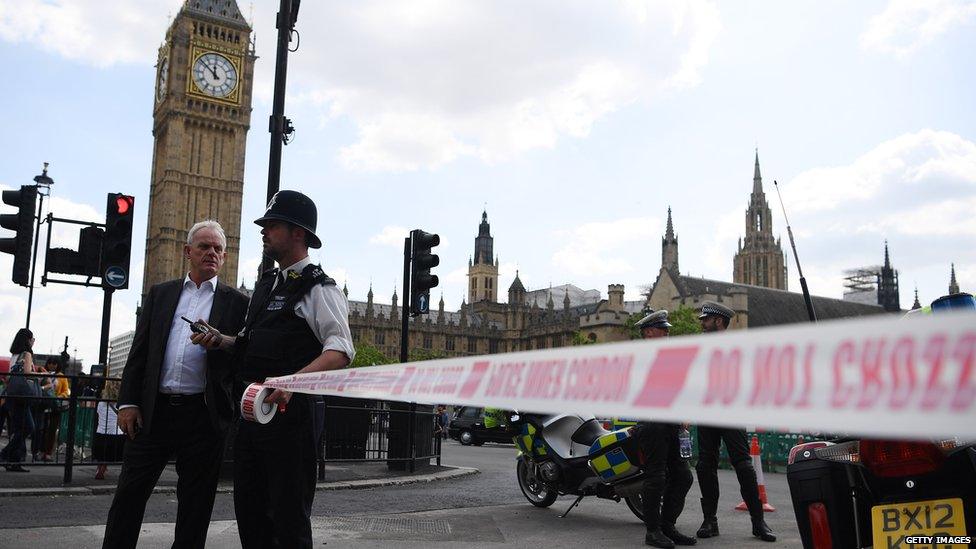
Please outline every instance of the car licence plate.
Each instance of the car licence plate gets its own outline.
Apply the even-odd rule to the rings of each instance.
[[[963,501],[959,498],[953,498],[872,506],[872,519],[873,541],[875,549],[923,547],[964,547],[967,545],[957,545],[937,543],[937,536],[966,536],[966,530]],[[928,544],[908,544],[905,537],[929,536],[933,538]]]

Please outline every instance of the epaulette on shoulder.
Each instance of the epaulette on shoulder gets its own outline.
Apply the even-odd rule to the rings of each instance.
[[[311,278],[314,282],[324,286],[331,285],[336,285],[335,280],[328,276],[319,265],[311,264],[304,268],[302,276]]]

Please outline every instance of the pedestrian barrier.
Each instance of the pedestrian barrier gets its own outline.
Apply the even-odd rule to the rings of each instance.
[[[976,401],[976,325],[973,313],[956,313],[904,322],[896,318],[844,320],[713,334],[437,360],[285,376],[266,380],[266,385],[295,392],[433,404],[438,402],[548,413],[572,413],[725,426],[759,425],[781,431],[837,432],[899,438],[953,436],[976,439],[976,422],[971,421]],[[779,453],[782,438],[771,445]]]
[[[316,426],[321,433],[318,463],[319,479],[325,479],[326,465],[345,463],[386,463],[390,468],[412,471],[433,461],[440,466],[441,438],[435,434],[436,413],[424,407],[374,399],[362,400],[326,396],[316,407]],[[30,454],[21,464],[31,467],[64,467],[64,483],[72,482],[74,469],[80,466],[121,465],[121,439],[111,443],[97,434],[99,403],[116,404],[116,399],[100,396],[105,383],[121,379],[81,375],[68,377],[71,396],[54,400],[60,404],[48,407],[57,409],[57,415],[46,413],[38,418],[47,430],[57,425],[56,449],[50,461],[31,461]],[[3,397],[8,402],[15,399],[31,403],[52,400],[47,396],[26,396],[22,397]],[[45,374],[25,374],[7,373],[6,376],[45,377]],[[102,430],[111,433],[116,430],[113,418]],[[225,462],[231,463],[233,453],[225,451]],[[16,464],[0,458],[0,466]],[[41,436],[36,429],[28,436]],[[5,424],[7,432],[11,429],[9,420]],[[8,441],[0,440],[0,448]],[[104,456],[102,461],[95,456]]]

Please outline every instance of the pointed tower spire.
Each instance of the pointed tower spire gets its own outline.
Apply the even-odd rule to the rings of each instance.
[[[564,310],[569,310],[570,306],[570,299],[568,293],[568,288],[569,287],[565,288],[563,304]]]
[[[754,175],[754,182],[753,193],[758,194],[762,193],[762,184],[761,173],[758,155],[758,148],[756,148],[755,156]]]
[[[390,319],[395,321],[399,318],[398,313],[398,298],[396,289],[396,285],[394,285],[391,301],[391,306]]]
[[[344,295],[348,298],[348,294],[347,281],[344,281],[343,291]]]
[[[916,285],[914,292],[914,296],[915,296],[913,305],[910,310],[916,310],[921,308],[921,305],[919,299],[917,286]]]
[[[898,281],[898,274],[891,264],[887,240],[885,240],[885,263],[877,277],[878,283],[878,304],[882,306],[888,312],[900,312]]]
[[[949,289],[949,293],[952,294],[960,293],[960,289],[956,279],[954,268],[954,262],[951,265],[951,273]]]
[[[678,241],[675,235],[672,220],[671,209],[669,205],[666,228],[666,233],[662,240],[662,268],[667,269],[675,273],[679,273],[678,256]]]

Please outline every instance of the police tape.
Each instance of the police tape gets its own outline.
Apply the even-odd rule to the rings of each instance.
[[[247,386],[242,395],[240,406],[242,416],[244,420],[265,424],[269,423],[273,418],[277,410],[274,405],[265,401],[265,398],[275,389],[256,383],[252,383]]]
[[[868,435],[901,438],[957,437],[976,440],[976,314],[961,313],[902,321],[896,318],[838,321],[660,339],[455,358],[285,376],[267,379],[264,385],[296,392],[373,399],[480,406],[548,413],[569,413],[730,426],[758,425],[765,428]]]

